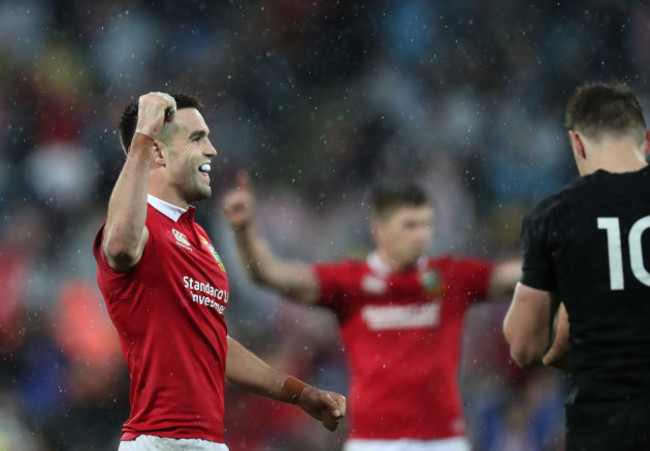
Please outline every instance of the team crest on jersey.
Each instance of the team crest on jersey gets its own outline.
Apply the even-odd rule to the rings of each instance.
[[[385,280],[373,275],[369,274],[364,277],[361,282],[362,289],[366,292],[371,294],[380,295],[386,293],[386,284]]]
[[[213,246],[209,241],[208,239],[203,236],[199,236],[202,242],[208,249],[216,261],[220,269],[224,272],[225,272],[225,268],[218,254]]]
[[[440,277],[437,271],[429,269],[430,270],[423,271],[420,276],[420,281],[422,286],[426,293],[430,296],[437,296],[441,294],[442,290],[442,286]]]
[[[183,247],[188,248],[191,250],[191,245],[188,239],[185,234],[182,233],[175,229],[172,229],[172,232],[177,241],[177,243],[183,246]]]

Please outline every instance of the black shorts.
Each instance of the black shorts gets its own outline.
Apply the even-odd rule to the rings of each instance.
[[[577,404],[566,404],[566,451],[629,451],[650,450],[650,400],[631,400],[629,401],[607,401]]]

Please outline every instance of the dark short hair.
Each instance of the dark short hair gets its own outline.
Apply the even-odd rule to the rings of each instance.
[[[645,137],[646,127],[642,106],[631,88],[623,84],[613,83],[592,83],[580,86],[568,101],[565,117],[565,125],[567,130],[578,131],[589,137],[598,138],[601,133],[609,133],[619,135],[632,135],[637,141],[642,142]]]
[[[120,142],[124,151],[127,152],[133,138],[137,124],[138,112],[138,99],[135,99],[127,105],[122,114],[121,117],[118,128]],[[170,94],[176,101],[177,110],[185,108],[194,108],[200,111],[202,110],[202,105],[197,98],[191,95],[183,94]]]
[[[418,185],[412,182],[402,181],[392,181],[390,182],[381,182],[374,186],[369,195],[368,200],[369,205],[373,214],[382,219],[384,219],[397,209],[397,208],[407,206],[417,207],[429,205],[430,201],[425,191]]]

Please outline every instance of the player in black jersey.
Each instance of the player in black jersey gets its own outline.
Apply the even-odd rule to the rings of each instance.
[[[537,363],[544,357],[545,363],[557,362],[568,352],[568,369],[570,376],[570,391],[566,403],[567,450],[650,450],[650,231],[650,170],[645,159],[650,147],[650,137],[639,100],[627,86],[616,84],[590,84],[579,88],[569,101],[566,113],[566,127],[581,178],[540,202],[524,220],[521,235],[524,256],[523,274],[504,322],[504,333],[509,343],[512,357],[521,367]],[[553,321],[561,301],[569,315],[559,316],[558,335],[553,339]]]

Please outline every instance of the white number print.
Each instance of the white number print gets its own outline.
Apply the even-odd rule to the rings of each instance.
[[[606,230],[607,236],[608,257],[610,278],[610,290],[624,290],[623,256],[621,242],[621,235],[619,218],[615,217],[601,217],[597,218],[597,228]],[[645,267],[643,258],[642,239],[642,235],[650,226],[650,216],[646,216],[636,221],[630,230],[628,238],[630,261],[631,268],[634,275],[643,285],[650,286],[650,274]]]

